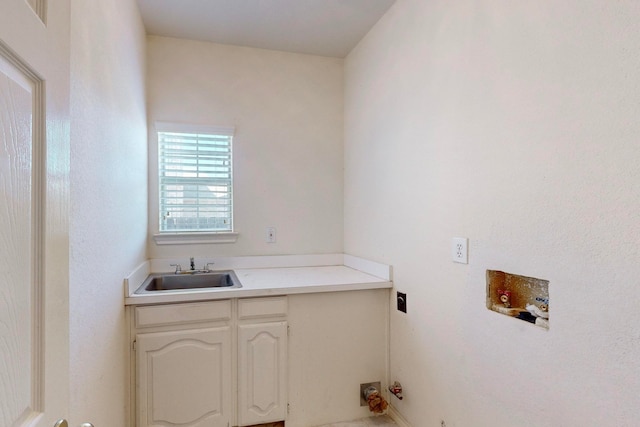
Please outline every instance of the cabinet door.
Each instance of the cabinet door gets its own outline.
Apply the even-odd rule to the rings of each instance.
[[[232,418],[231,335],[230,327],[225,327],[139,334],[137,336],[137,391],[138,427],[165,426],[213,427],[229,427]]]
[[[238,407],[239,425],[243,426],[285,420],[287,412],[287,322],[274,322],[270,323],[239,325],[238,330],[238,344],[239,348],[238,361]]]

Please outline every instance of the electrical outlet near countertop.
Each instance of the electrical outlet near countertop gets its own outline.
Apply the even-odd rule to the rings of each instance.
[[[454,237],[452,240],[452,261],[457,263],[468,264],[468,238],[458,237]]]

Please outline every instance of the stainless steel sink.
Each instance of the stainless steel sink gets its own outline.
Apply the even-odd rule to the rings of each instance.
[[[135,294],[141,294],[176,291],[205,290],[225,289],[242,287],[240,281],[232,270],[218,271],[198,273],[165,274],[153,274],[149,275],[143,284],[136,290]]]

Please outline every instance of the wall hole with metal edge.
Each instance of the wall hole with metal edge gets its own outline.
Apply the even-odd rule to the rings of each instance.
[[[549,281],[541,279],[518,275],[495,270],[487,270],[486,277],[486,305],[489,310],[535,324],[537,326],[547,329],[549,328]]]
[[[368,406],[370,411],[376,414],[384,413],[388,406],[388,403],[384,397],[381,392],[381,384],[379,381],[370,383],[360,384],[361,398],[361,406]]]

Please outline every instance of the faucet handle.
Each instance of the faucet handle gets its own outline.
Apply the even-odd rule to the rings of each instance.
[[[171,264],[169,265],[175,267],[175,274],[177,274],[181,272],[182,270],[182,268],[180,264]]]
[[[207,264],[206,262],[205,269],[206,271],[210,271],[212,270],[208,267],[211,265],[214,265],[214,262],[208,262]]]

